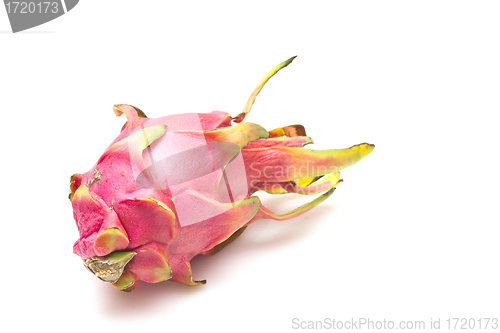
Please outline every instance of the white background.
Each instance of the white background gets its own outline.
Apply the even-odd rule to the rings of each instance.
[[[27,31],[12,35],[5,10],[0,9],[0,89],[2,160],[1,302],[4,306],[0,325],[18,331],[124,332],[166,332],[293,331],[292,319],[320,321],[326,319],[425,320],[441,318],[441,329],[448,317],[500,317],[499,166],[500,2],[492,1],[210,1],[204,2],[85,0],[63,17]],[[377,146],[369,157],[342,172],[344,182],[328,200],[306,215],[287,222],[260,220],[250,227],[237,241],[215,256],[193,259],[194,279],[208,279],[205,286],[188,287],[170,282],[141,285],[131,293],[120,292],[87,272],[71,248],[78,235],[67,194],[70,174],[88,171],[108,144],[117,136],[125,118],[115,118],[111,105],[124,102],[138,106],[150,117],[189,112],[227,111],[236,116],[260,78],[275,65],[297,54],[295,61],[269,80],[246,120],[270,129],[300,122],[315,142],[311,149],[343,148],[366,141]],[[281,214],[312,198],[260,195],[265,204]]]

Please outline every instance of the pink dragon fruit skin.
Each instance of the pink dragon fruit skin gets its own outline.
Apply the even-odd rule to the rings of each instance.
[[[198,254],[210,255],[216,253],[239,236],[249,224],[259,219],[287,220],[305,213],[329,197],[340,182],[339,170],[358,162],[374,149],[373,145],[365,143],[348,148],[317,151],[302,148],[312,142],[301,125],[293,125],[268,131],[257,124],[242,122],[265,83],[277,72],[293,61],[294,57],[272,69],[259,83],[247,102],[242,113],[233,118],[226,112],[215,111],[206,113],[172,115],[159,118],[147,118],[141,110],[129,105],[115,105],[113,109],[117,116],[125,114],[127,121],[118,137],[110,145],[92,168],[86,173],[72,175],[70,183],[70,198],[80,236],[74,245],[73,252],[81,257],[86,267],[102,280],[111,283],[120,290],[129,291],[136,287],[140,280],[152,283],[168,280],[189,285],[202,284],[206,281],[193,281],[190,260]],[[295,193],[307,195],[323,193],[309,203],[285,214],[278,215],[263,206],[254,192],[261,190],[274,194]]]

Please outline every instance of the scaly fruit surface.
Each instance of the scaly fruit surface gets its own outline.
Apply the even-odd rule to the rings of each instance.
[[[140,280],[152,283],[168,280],[188,285],[205,284],[193,279],[189,260],[199,254],[210,255],[216,253],[239,236],[249,224],[259,219],[287,220],[305,213],[329,197],[340,182],[339,170],[358,162],[374,149],[373,145],[364,143],[347,148],[316,151],[302,148],[312,142],[301,125],[291,125],[269,131],[254,123],[242,122],[250,110],[260,90],[273,75],[293,61],[294,57],[273,68],[258,84],[241,113],[234,117],[222,111],[172,115],[149,119],[139,108],[129,105],[114,105],[113,110],[117,116],[125,114],[127,121],[118,136],[109,146],[93,167],[86,173],[72,175],[70,183],[70,198],[80,236],[73,248],[74,253],[81,257],[88,270],[120,290],[129,291],[136,287]],[[262,205],[258,197],[252,195],[258,191],[265,191],[272,194],[296,193],[304,195],[321,194],[312,201],[285,214],[276,214]]]

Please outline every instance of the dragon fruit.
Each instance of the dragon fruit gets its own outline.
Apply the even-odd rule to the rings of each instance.
[[[301,125],[293,125],[267,131],[258,124],[243,122],[264,84],[275,74],[293,61],[293,57],[273,68],[259,83],[249,98],[242,112],[235,117],[220,111],[173,115],[157,118],[148,118],[139,108],[129,105],[114,105],[113,110],[117,116],[125,114],[127,120],[120,133],[90,170],[83,174],[74,174],[71,178],[69,195],[80,237],[73,246],[74,253],[81,257],[86,268],[102,280],[121,290],[130,291],[141,281],[152,283],[168,280],[188,285],[198,285],[207,282],[193,280],[190,261],[197,254],[212,255],[234,240],[253,222],[260,219],[286,220],[303,214],[327,199],[341,181],[338,171],[357,162],[374,150],[374,145],[363,143],[349,148],[317,151],[302,148],[312,142]],[[258,197],[252,195],[258,191],[265,191],[272,194],[296,193],[305,195],[322,194],[310,202],[285,214],[276,214],[262,205]]]

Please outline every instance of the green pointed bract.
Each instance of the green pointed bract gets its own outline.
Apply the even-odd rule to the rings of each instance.
[[[206,280],[196,280],[189,261],[197,255],[213,255],[238,239],[252,222],[261,219],[283,221],[300,216],[320,204],[330,196],[342,181],[339,171],[358,162],[373,151],[375,145],[364,143],[344,149],[312,150],[303,147],[313,142],[302,125],[296,124],[267,130],[260,125],[243,121],[264,86],[274,75],[293,61],[294,56],[276,66],[261,79],[246,102],[241,113],[234,117],[225,112],[174,114],[157,118],[148,118],[139,108],[125,104],[117,104],[112,108],[117,116],[125,114],[127,120],[120,133],[110,144],[94,166],[86,173],[73,175],[70,180],[70,198],[80,236],[73,248],[73,252],[82,258],[86,267],[100,279],[123,291],[132,291],[141,282],[156,283],[168,280],[190,286],[205,285]],[[315,195],[311,201],[284,214],[278,214],[265,207],[254,193],[297,195]],[[312,120],[315,110],[303,110]],[[260,272],[271,276],[278,272]]]
[[[129,270],[125,270],[118,280],[117,281],[112,283],[114,287],[120,290],[128,292],[128,291],[132,291],[136,286],[137,285],[139,280],[137,278],[134,273],[130,272]]]
[[[278,214],[274,213],[262,205],[258,208],[260,209],[250,223],[260,219],[271,219],[281,221],[286,220],[297,217],[305,213],[318,205],[327,199],[334,192],[335,188],[332,188],[312,201],[299,207],[284,214]]]
[[[125,267],[129,262],[137,253],[133,251],[116,251],[106,256],[100,257],[94,257],[83,260],[84,265],[94,274],[103,281],[113,283],[117,281],[121,276],[123,272]]]
[[[296,55],[283,62],[279,64],[269,71],[261,80],[257,85],[252,93],[248,99],[244,107],[242,112],[232,119],[234,122],[238,123],[244,120],[245,116],[250,112],[253,105],[258,95],[264,86],[272,76],[273,76],[279,71],[289,65],[296,57]]]
[[[281,147],[246,149],[242,150],[247,166],[247,171],[249,178],[269,182],[282,182],[324,175],[339,171],[358,162],[373,151],[374,145],[364,143],[344,149],[315,150],[299,148]]]
[[[229,142],[233,143],[237,145],[241,148],[245,147],[248,143],[259,139],[268,138],[269,134],[262,126],[252,123],[241,123],[233,126],[222,128],[204,132],[205,139],[209,142]]]
[[[95,240],[94,249],[97,254],[101,254],[110,253],[116,250],[122,250],[127,248],[129,244],[129,240],[126,234],[117,227],[112,227],[99,232]]]

